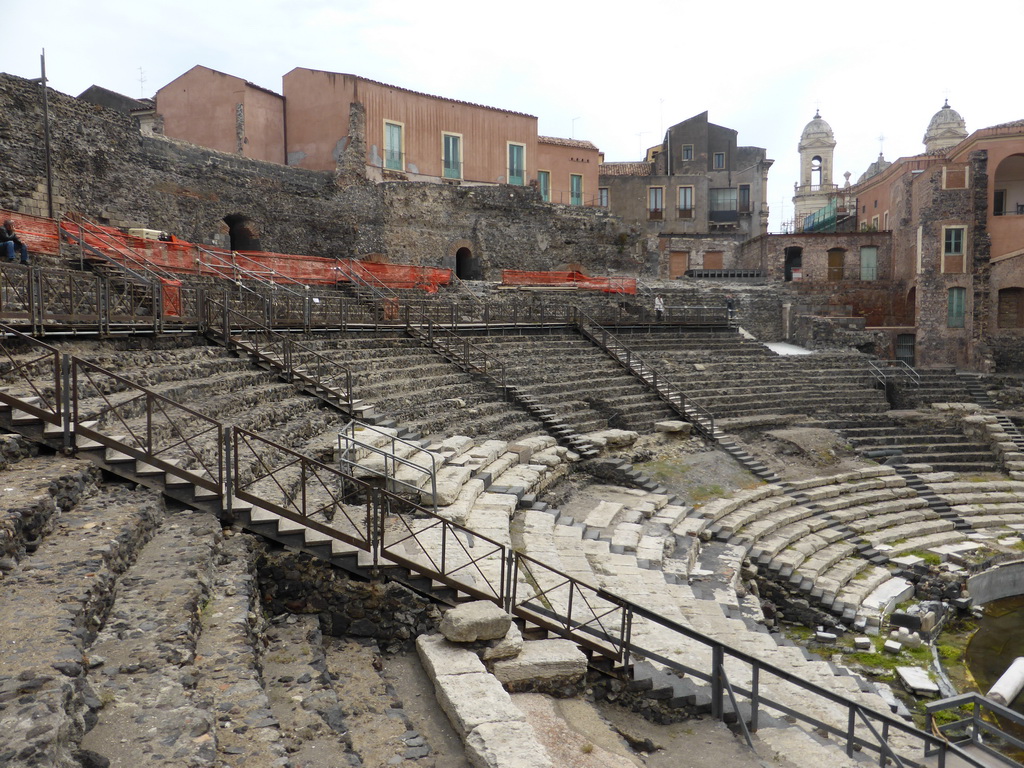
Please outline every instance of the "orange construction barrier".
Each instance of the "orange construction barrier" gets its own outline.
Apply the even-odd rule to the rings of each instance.
[[[163,309],[163,315],[181,317],[181,281],[160,278]]]
[[[635,278],[612,277],[590,277],[575,271],[538,271],[502,270],[502,285],[574,287],[586,290],[595,290],[610,293],[619,293],[635,295],[637,291],[637,282]]]
[[[29,251],[33,253],[57,256],[60,252],[60,244],[57,223],[52,219],[13,212],[4,210],[0,212],[0,223],[10,219],[14,227],[16,236],[25,244]]]
[[[128,235],[117,228],[85,222],[81,225],[68,219],[62,226],[108,258],[132,269],[146,268],[175,274],[212,276],[224,279],[262,280],[274,283],[333,286],[340,282],[362,282],[389,289],[419,289],[433,293],[451,281],[451,269],[382,263],[268,252],[236,252],[221,248],[203,247],[172,237],[169,241],[155,240]],[[1,211],[0,216],[11,218],[19,235],[31,251],[55,255],[59,253],[59,228],[54,220]],[[99,257],[86,252],[85,259],[94,260]]]

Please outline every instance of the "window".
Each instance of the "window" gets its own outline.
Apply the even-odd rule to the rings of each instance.
[[[712,222],[737,222],[737,189],[733,188],[709,189],[709,217]]]
[[[1024,288],[1015,287],[1000,290],[998,294],[998,303],[997,320],[999,328],[1024,328]]]
[[[965,328],[966,292],[966,288],[960,287],[949,288],[948,294],[947,317],[947,326],[950,328]]]
[[[650,187],[648,190],[648,218],[651,220],[661,220],[663,217],[663,187]]]
[[[525,145],[520,144],[508,143],[508,171],[507,178],[509,184],[522,186],[525,182]]]
[[[583,176],[578,174],[570,174],[570,203],[573,205],[583,205]]]
[[[860,279],[863,281],[872,281],[877,279],[877,247],[873,246],[862,246],[860,249]]]
[[[609,206],[609,188],[599,188],[599,206],[606,208]]]
[[[694,188],[691,186],[682,186],[678,188],[678,204],[679,218],[693,218],[693,194]]]
[[[550,171],[538,171],[538,184],[540,193],[543,201],[550,202]]]
[[[822,182],[822,159],[820,156],[816,156],[811,159],[810,180],[812,190],[817,190],[820,186]]]
[[[713,169],[720,170],[725,168],[725,153],[720,152],[716,152],[713,156]]]
[[[943,227],[943,234],[942,273],[961,273],[965,272],[964,227]]]
[[[887,210],[883,215],[883,230],[888,231],[889,229],[889,213]]]
[[[684,161],[688,161],[693,160],[693,144],[686,144],[682,146],[682,152],[681,159]]]
[[[739,200],[738,205],[740,213],[750,213],[751,210],[750,205],[750,185],[739,185]]]
[[[1001,216],[1005,214],[1006,206],[1006,189],[995,189],[994,192],[993,211],[993,215],[997,216]]]
[[[871,228],[874,231],[878,231],[879,227],[879,218],[877,215],[872,217]]]
[[[401,171],[404,170],[404,152],[403,139],[404,127],[401,123],[385,122],[384,126],[385,138],[385,169]]]
[[[453,179],[462,179],[462,160],[461,143],[462,137],[457,134],[444,133],[443,136],[443,172],[444,178]]]
[[[706,251],[703,255],[703,269],[708,270],[724,270],[724,251]]]

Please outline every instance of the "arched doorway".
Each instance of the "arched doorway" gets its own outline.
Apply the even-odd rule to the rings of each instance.
[[[792,246],[785,248],[784,259],[785,281],[799,280],[802,279],[802,248],[797,246]]]
[[[224,217],[223,221],[227,224],[229,230],[230,246],[231,251],[263,251],[258,231],[246,215],[235,213]]]
[[[455,258],[455,273],[458,278],[462,280],[478,280],[482,278],[480,267],[479,259],[474,257],[470,248],[463,246],[456,251]]]
[[[1018,154],[1008,156],[1000,162],[994,175],[993,188],[993,208],[992,212],[995,216],[1010,215],[1024,215],[1024,155]]]

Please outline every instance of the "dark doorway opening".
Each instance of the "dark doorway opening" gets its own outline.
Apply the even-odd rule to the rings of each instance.
[[[260,238],[250,220],[242,214],[231,214],[223,218],[229,229],[230,247],[231,251],[263,251]]]
[[[784,254],[785,281],[800,280],[802,277],[802,247],[790,246],[785,249]]]
[[[464,280],[478,280],[482,278],[479,260],[473,256],[471,250],[467,247],[462,247],[457,250],[455,258],[455,273],[458,278]]]

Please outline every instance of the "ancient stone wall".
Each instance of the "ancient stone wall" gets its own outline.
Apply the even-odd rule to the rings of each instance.
[[[165,230],[189,241],[230,246],[224,216],[237,215],[247,219],[265,250],[342,257],[381,253],[391,262],[454,266],[454,243],[466,247],[480,260],[487,278],[498,278],[500,268],[551,269],[566,263],[582,264],[593,274],[635,273],[636,263],[630,256],[631,237],[617,219],[600,209],[544,204],[535,189],[504,186],[477,187],[419,183],[369,183],[344,162],[338,173],[310,171],[218,152],[160,136],[142,135],[131,117],[50,90],[49,105],[56,214],[75,210],[102,224]],[[42,108],[37,85],[18,77],[0,74],[0,141],[6,150],[0,173],[0,207],[40,215],[46,215]]]
[[[374,638],[388,653],[410,647],[418,635],[436,631],[441,617],[437,607],[429,600],[394,582],[357,580],[348,578],[338,569],[325,562],[304,554],[287,552],[264,545],[258,563],[260,587],[265,609],[273,613],[314,613],[319,615],[322,631],[330,635]]]

